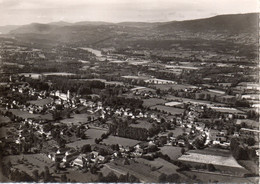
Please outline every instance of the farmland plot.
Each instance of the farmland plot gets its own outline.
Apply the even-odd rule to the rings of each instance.
[[[193,162],[205,164],[210,164],[224,166],[232,167],[243,168],[242,166],[238,164],[236,160],[231,156],[225,157],[226,156],[208,155],[197,153],[196,153],[189,152],[181,156],[178,160],[183,161],[189,162]]]

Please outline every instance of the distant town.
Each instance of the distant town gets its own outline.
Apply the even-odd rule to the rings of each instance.
[[[253,56],[237,55],[235,50],[221,53],[183,48],[180,44],[171,49],[153,50],[145,47],[139,48],[132,46],[122,49],[111,46],[82,45],[59,43],[53,45],[43,44],[44,40],[38,41],[25,41],[16,36],[0,36],[0,125],[1,181],[10,182],[115,182],[146,183],[157,182],[192,183],[257,183],[259,176],[259,90],[259,66]],[[197,33],[194,37],[206,39],[206,35]],[[253,37],[243,42],[251,42]],[[180,36],[186,35],[180,32]]]

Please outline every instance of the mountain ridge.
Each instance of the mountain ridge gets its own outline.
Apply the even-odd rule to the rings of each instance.
[[[259,13],[248,13],[244,14],[231,14],[217,15],[212,17],[206,18],[188,20],[178,21],[156,22],[134,22],[129,21],[116,23],[100,21],[82,21],[73,23],[62,21],[46,23],[32,23],[19,26],[12,25],[6,26],[0,26],[0,31],[4,34],[12,33],[19,34],[26,32],[29,33],[34,30],[26,31],[26,26],[29,29],[38,29],[39,33],[41,32],[46,33],[48,26],[57,26],[61,27],[66,26],[76,26],[80,25],[84,26],[88,25],[90,26],[113,25],[117,26],[140,27],[138,28],[145,27],[155,27],[159,26],[158,30],[163,29],[174,29],[178,30],[183,29],[194,29],[200,31],[200,29],[205,28],[205,24],[210,24],[209,29],[217,28],[218,29],[223,29],[228,27],[230,30],[233,26],[233,30],[237,30],[241,29],[239,19],[243,19],[242,23],[245,28],[255,25],[255,29],[258,24],[258,19]],[[223,20],[227,18],[236,20],[231,25],[232,21]],[[41,28],[34,28],[33,25],[41,25]],[[213,25],[218,21],[218,27]],[[213,21],[212,22],[209,20],[216,20],[215,22]],[[249,22],[252,25],[248,25]],[[250,20],[246,21],[245,19]],[[193,24],[198,24],[196,25]]]

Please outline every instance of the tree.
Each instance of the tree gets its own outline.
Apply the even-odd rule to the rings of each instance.
[[[87,144],[83,146],[81,150],[82,154],[83,153],[91,152],[91,145],[89,144]]]
[[[46,166],[45,165],[44,172],[44,182],[50,182],[51,180],[51,173],[50,175],[49,168]]]
[[[39,179],[39,171],[37,170],[35,170],[32,172],[34,180],[37,182]]]
[[[213,164],[208,164],[207,167],[208,171],[214,172],[216,169]]]
[[[182,155],[183,154],[185,153],[185,149],[183,147],[181,150]]]
[[[127,182],[132,183],[140,183],[140,180],[136,177],[134,175],[130,175]]]
[[[255,143],[256,142],[254,138],[252,137],[250,137],[246,139],[246,144],[247,142],[248,146],[253,146]]]
[[[161,183],[167,182],[167,175],[163,173],[159,176],[158,180],[159,178],[159,182],[163,182]]]
[[[60,179],[62,183],[63,182],[67,182],[67,178],[66,174],[62,174]]]
[[[168,175],[166,179],[168,183],[169,182],[171,183],[175,183],[179,182],[180,176],[178,174],[174,173],[169,175]]]
[[[106,182],[108,182],[113,183],[111,182],[115,183],[118,182],[118,178],[116,174],[114,172],[110,172],[106,177]]]

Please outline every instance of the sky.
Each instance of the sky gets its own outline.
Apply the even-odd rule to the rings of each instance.
[[[259,7],[258,0],[0,0],[0,26],[7,25],[20,25],[32,23],[32,22],[45,23],[60,21],[72,22],[87,21],[125,22],[127,21],[144,22],[161,22],[177,20],[186,20],[210,17],[217,15],[228,14],[259,12]]]

